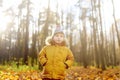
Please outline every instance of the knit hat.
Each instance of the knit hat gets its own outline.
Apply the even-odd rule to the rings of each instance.
[[[62,28],[63,27],[58,26],[54,29],[55,30],[51,32],[53,32],[51,36],[47,37],[45,43],[46,41],[46,45],[55,45],[55,42],[53,40],[54,35],[58,33],[63,33],[65,38],[61,45],[66,46],[68,45],[64,31]]]
[[[59,26],[57,26],[53,33],[54,36],[56,33],[63,33],[64,35],[64,33],[63,29]]]

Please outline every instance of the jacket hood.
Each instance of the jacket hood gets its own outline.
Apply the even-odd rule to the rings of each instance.
[[[45,41],[46,45],[57,45],[52,38],[53,38],[54,34],[53,36],[47,37]],[[66,39],[59,45],[62,46],[67,46],[67,40]]]

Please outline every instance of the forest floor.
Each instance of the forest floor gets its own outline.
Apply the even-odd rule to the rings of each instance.
[[[120,68],[113,68],[115,69],[110,68],[106,70],[103,70],[92,67],[90,68],[77,67],[73,67],[69,69],[68,68],[67,73],[66,80],[120,80]],[[2,69],[2,67],[0,67],[0,80],[42,80],[41,77],[40,72],[42,71],[36,70],[28,70],[22,71],[24,70],[20,71],[15,71],[6,69]]]

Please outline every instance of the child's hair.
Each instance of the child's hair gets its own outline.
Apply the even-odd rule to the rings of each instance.
[[[52,36],[47,37],[45,42],[47,46],[48,45],[56,45],[56,44],[53,39],[54,35],[58,33],[63,33],[64,35],[64,41],[59,45],[63,46],[67,46],[67,39],[66,39],[64,31],[60,28],[62,27],[57,27],[53,33]]]

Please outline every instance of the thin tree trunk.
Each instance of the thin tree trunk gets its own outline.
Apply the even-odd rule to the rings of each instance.
[[[99,9],[100,24],[100,39],[101,39],[99,44],[100,52],[101,57],[100,55],[101,59],[101,66],[103,70],[106,69],[105,64],[105,58],[104,54],[105,56],[104,46],[104,42],[103,29],[102,23],[101,10],[101,5],[100,0],[99,1],[99,5],[98,3],[99,7],[98,9]]]
[[[29,43],[29,19],[30,9],[29,11],[30,0],[28,0],[27,3],[27,20],[25,21],[27,21],[26,25],[26,29],[25,40],[25,44],[24,57],[24,64],[28,65],[28,60],[29,48],[28,49]]]
[[[113,15],[115,26],[116,31],[117,35],[118,43],[120,48],[120,37],[117,24],[115,16],[115,12],[114,1],[112,0],[113,10]]]
[[[114,30],[112,25],[112,29],[113,39],[113,45],[112,43],[113,47],[112,50],[113,48],[113,65],[116,66],[117,65],[116,58],[116,52],[115,47],[116,49],[115,45],[116,46],[115,41],[115,37],[114,33],[115,35]]]

